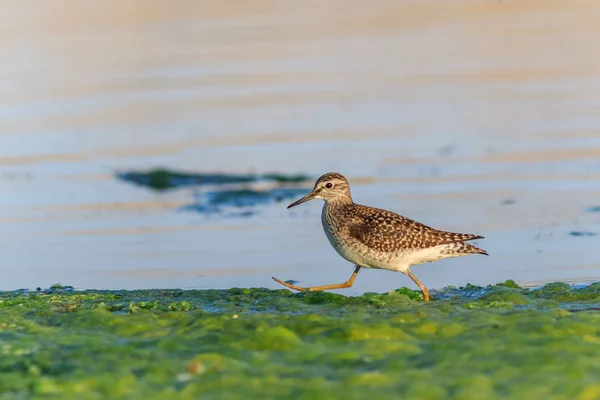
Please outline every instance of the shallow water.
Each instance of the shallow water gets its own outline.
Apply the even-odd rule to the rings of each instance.
[[[240,3],[180,2],[178,8],[162,1],[85,3],[64,0],[62,8],[40,0],[26,3],[11,2],[0,16],[0,55],[11,62],[0,63],[0,249],[3,261],[0,271],[0,289],[47,287],[57,282],[83,289],[278,287],[269,278],[273,275],[311,285],[345,281],[353,268],[330,248],[320,226],[320,204],[313,202],[288,211],[284,199],[218,212],[206,212],[206,195],[225,190],[263,192],[281,188],[278,182],[261,181],[210,187],[189,186],[174,190],[156,191],[118,179],[118,173],[164,167],[177,171],[198,173],[307,175],[311,180],[328,171],[343,172],[350,180],[356,202],[387,208],[438,228],[485,235],[479,243],[491,257],[464,257],[415,267],[412,271],[430,287],[496,283],[510,278],[529,287],[556,280],[578,283],[600,280],[600,57],[598,50],[600,6],[594,1],[454,2],[450,5],[407,1],[370,3],[330,1],[317,8],[313,3],[253,1]],[[413,284],[403,274],[366,270],[345,293],[382,292]],[[292,185],[294,190],[311,188],[309,181]]]

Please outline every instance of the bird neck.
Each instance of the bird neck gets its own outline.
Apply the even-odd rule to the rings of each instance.
[[[352,200],[351,196],[341,196],[334,199],[330,199],[325,201],[325,207],[331,209],[332,209],[349,205],[353,204],[353,200]]]

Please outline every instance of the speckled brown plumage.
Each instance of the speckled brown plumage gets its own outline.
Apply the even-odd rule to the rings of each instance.
[[[399,250],[422,249],[450,243],[466,241],[484,238],[478,235],[455,233],[437,230],[418,222],[389,211],[365,206],[353,203],[341,206],[337,209],[333,208],[328,211],[337,215],[330,215],[328,219],[332,220],[336,218],[340,219],[339,224],[346,225],[349,236],[358,240],[365,245],[379,252],[391,252]]]

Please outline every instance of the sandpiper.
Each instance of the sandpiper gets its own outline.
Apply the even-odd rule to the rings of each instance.
[[[428,289],[411,273],[410,267],[416,265],[448,258],[477,254],[489,255],[486,251],[465,242],[483,238],[483,236],[440,231],[405,217],[389,211],[353,203],[348,181],[342,174],[332,172],[322,175],[316,182],[312,191],[287,207],[288,209],[313,199],[323,199],[325,203],[322,212],[322,224],[326,235],[334,249],[344,258],[356,265],[351,277],[344,283],[310,287],[300,287],[273,277],[275,281],[291,289],[303,291],[331,290],[351,287],[358,273],[362,267],[402,272],[410,277],[422,291],[424,301],[430,301]]]

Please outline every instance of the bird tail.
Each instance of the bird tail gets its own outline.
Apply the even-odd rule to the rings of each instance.
[[[488,256],[490,255],[484,250],[473,245],[467,243],[463,243],[464,245],[464,249],[463,251],[469,254],[482,254]]]
[[[460,255],[477,254],[490,255],[486,251],[473,245],[466,243],[462,241],[458,241],[456,242],[450,243],[444,251],[444,253],[449,254]],[[476,238],[474,238],[466,240],[472,240]]]
[[[473,234],[460,234],[459,233],[460,237],[459,241],[469,241],[479,239],[484,239],[484,236],[477,235]]]

